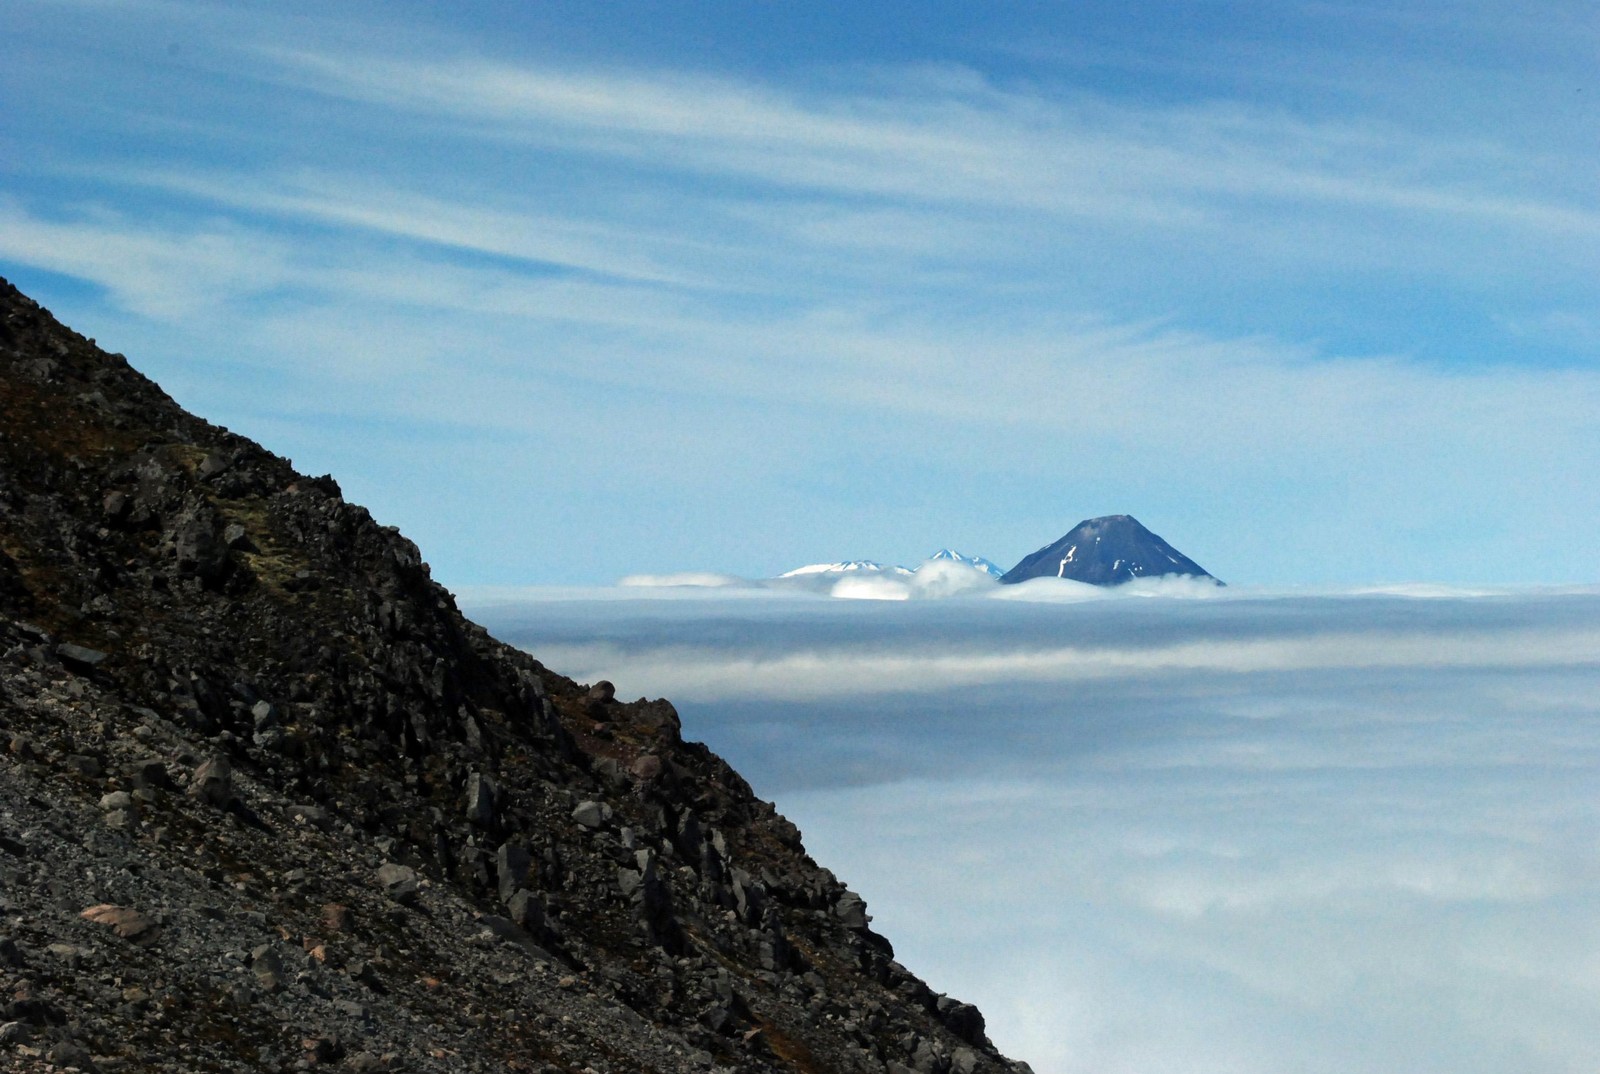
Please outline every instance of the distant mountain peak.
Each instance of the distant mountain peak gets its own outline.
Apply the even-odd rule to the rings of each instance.
[[[900,566],[887,566],[871,560],[852,560],[827,563],[811,564],[796,568],[779,575],[780,578],[793,578],[832,574],[869,574],[873,573],[907,575],[913,573],[910,569]]]
[[[1117,585],[1137,578],[1174,575],[1204,578],[1224,584],[1128,514],[1117,514],[1084,520],[1057,541],[1029,555],[1001,577],[1003,583],[1014,583],[1041,577],[1055,577],[1105,586]]]
[[[931,561],[949,561],[959,563],[980,570],[998,579],[1005,573],[993,562],[981,556],[970,556],[949,548],[942,548],[928,559]]]

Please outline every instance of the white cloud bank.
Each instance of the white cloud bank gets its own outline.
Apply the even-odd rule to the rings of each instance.
[[[900,958],[939,989],[980,1003],[997,1044],[1045,1074],[1394,1074],[1577,1074],[1593,1066],[1592,1026],[1600,1023],[1600,799],[1600,590],[1455,592],[1398,586],[1392,591],[1270,595],[1233,590],[1208,601],[1110,595],[1093,602],[1045,603],[966,599],[877,602],[726,590],[595,599],[480,606],[492,628],[567,670],[613,678],[625,691],[674,696],[688,733],[723,753],[804,830],[808,850],[862,892]]]

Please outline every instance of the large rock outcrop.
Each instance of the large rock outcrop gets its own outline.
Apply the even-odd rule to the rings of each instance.
[[[882,1071],[957,1074],[1022,1068],[995,1053],[975,1008],[932,992],[896,962],[856,895],[804,853],[799,832],[705,746],[684,740],[669,702],[617,700],[608,684],[574,684],[463,619],[412,543],[344,499],[332,478],[307,478],[256,444],[185,413],[154,385],[0,280],[0,1070],[205,1071]]]

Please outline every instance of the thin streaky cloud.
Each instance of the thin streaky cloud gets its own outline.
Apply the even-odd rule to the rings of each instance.
[[[912,653],[823,649],[783,654],[768,658],[668,646],[643,652],[604,644],[574,646],[557,643],[536,647],[543,658],[569,669],[579,678],[644,683],[668,695],[698,702],[736,696],[796,700],[920,692],[945,688],[1008,683],[1072,682],[1198,672],[1238,675],[1306,671],[1419,668],[1545,668],[1595,665],[1600,647],[1600,631],[1533,631],[1493,636],[1436,633],[1422,636],[1373,632],[1324,635],[1310,638],[1187,643],[1150,648],[1066,647],[1039,650]]]
[[[304,221],[316,221],[408,239],[432,245],[570,269],[625,280],[684,287],[709,287],[710,281],[633,253],[641,246],[710,247],[702,241],[645,232],[637,228],[535,212],[497,209],[460,200],[447,200],[396,187],[375,185],[370,178],[309,173],[267,180],[238,175],[200,175],[169,172],[126,172],[126,181],[200,199],[251,214],[267,214]]]
[[[1313,121],[1240,105],[1142,109],[1083,97],[1065,104],[993,89],[940,98],[835,94],[799,98],[730,79],[667,73],[621,75],[548,69],[469,58],[446,61],[274,51],[265,56],[309,89],[392,108],[479,120],[507,134],[600,152],[652,159],[656,166],[738,174],[772,183],[833,189],[841,193],[1019,205],[1051,213],[1139,215],[1218,211],[1207,199],[1255,197],[1426,212],[1491,228],[1600,232],[1600,214],[1589,205],[1499,193],[1494,178],[1521,168],[1523,163],[1483,143],[1441,142],[1395,126]]]
[[[716,398],[907,416],[1025,432],[1071,420],[1071,436],[1084,443],[1154,424],[1145,449],[1155,454],[1180,447],[1198,463],[1279,464],[1334,449],[1382,455],[1451,443],[1463,460],[1480,449],[1456,427],[1464,414],[1482,426],[1539,427],[1542,437],[1514,449],[1534,466],[1545,452],[1575,451],[1600,419],[1600,375],[1581,370],[1553,373],[1500,368],[1447,373],[1397,359],[1338,359],[1268,339],[1221,339],[1151,324],[1105,325],[1014,315],[1005,326],[965,326],[886,316],[869,305],[838,304],[733,316],[691,293],[578,279],[531,279],[504,269],[467,266],[343,245],[312,252],[235,223],[160,227],[101,210],[47,220],[12,201],[0,206],[0,252],[17,260],[85,278],[107,288],[125,308],[159,319],[181,321],[200,310],[220,310],[287,286],[315,293],[338,314],[261,315],[250,334],[359,377],[379,377],[385,362],[376,355],[416,353],[419,337],[440,365],[470,340],[475,364],[532,385],[563,366],[590,383],[671,393],[704,392]],[[561,322],[629,333],[627,340],[546,340],[537,351],[493,333],[443,328],[425,310],[510,317],[529,326]],[[368,400],[416,415],[482,381],[480,372],[461,370],[451,391],[405,399],[378,385]],[[1008,383],[993,379],[985,355],[1003,359],[1013,378],[1032,384],[1035,406],[1019,410]],[[1155,395],[1143,390],[1150,383],[1168,384],[1175,392]],[[1242,430],[1227,441],[1211,435],[1218,426]],[[1314,411],[1299,405],[1308,396],[1320,400]],[[394,345],[375,348],[369,340],[392,338]]]
[[[125,308],[157,320],[180,320],[225,301],[271,288],[291,279],[291,254],[284,244],[228,222],[190,223],[172,230],[132,222],[123,214],[90,206],[70,219],[47,219],[30,212],[15,199],[0,197],[0,256],[98,284],[110,291]]]

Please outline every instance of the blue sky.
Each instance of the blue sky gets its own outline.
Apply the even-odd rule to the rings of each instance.
[[[1130,512],[1223,579],[1266,584],[1592,582],[1600,482],[1600,148],[1599,23],[1590,4],[790,4],[219,4],[14,1],[0,18],[8,45],[0,86],[0,270],[72,325],[129,357],[188,406],[342,482],[348,495],[417,539],[446,584],[601,583],[629,573],[710,570],[760,577],[820,559],[914,561],[947,544],[1009,565],[1092,514]]]

